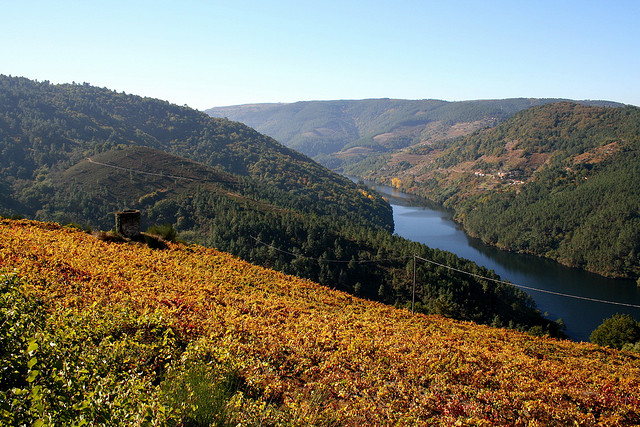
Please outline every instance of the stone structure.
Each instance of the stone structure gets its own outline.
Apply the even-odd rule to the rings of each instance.
[[[140,236],[140,222],[141,214],[139,210],[127,210],[115,213],[115,221],[116,223],[115,228],[116,232],[127,238],[136,238]]]

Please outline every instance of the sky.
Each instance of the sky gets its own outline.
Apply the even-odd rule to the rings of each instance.
[[[498,0],[494,1],[422,0],[235,0],[231,1],[179,0],[172,1],[0,0],[1,19],[0,74],[58,83],[86,83],[127,93],[156,98],[198,109],[251,103],[378,98],[463,100],[523,97],[609,100],[640,106],[640,1],[632,0]]]

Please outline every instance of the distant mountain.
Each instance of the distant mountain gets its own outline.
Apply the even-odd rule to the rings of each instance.
[[[367,177],[437,201],[455,210],[455,217],[469,233],[502,248],[545,256],[569,265],[611,276],[637,278],[640,274],[640,108],[630,106],[618,108],[595,107],[564,102],[535,107],[517,113],[494,129],[482,130],[458,139],[416,146],[390,156],[385,164]]]
[[[112,228],[114,210],[140,209],[144,226],[166,224],[179,230],[179,238],[216,247],[257,264],[314,280],[325,285],[371,299],[404,307],[411,305],[412,253],[487,278],[496,275],[456,256],[392,236],[393,224],[391,207],[382,197],[317,164],[309,158],[240,123],[208,116],[201,112],[149,98],[143,98],[87,85],[56,85],[0,75],[0,215],[18,214],[41,220],[80,224],[105,229]],[[446,270],[432,270],[428,265],[416,268],[417,279],[428,285],[416,291],[417,311],[561,336],[559,324],[543,318],[531,299],[524,293],[508,285],[486,286],[486,282],[473,276],[463,277]]]
[[[513,99],[451,102],[436,100],[373,99],[361,100],[311,101],[282,104],[253,104],[212,108],[204,111],[213,117],[225,117],[242,122],[276,139],[285,145],[312,157],[321,163],[334,169],[348,168],[356,162],[413,145],[469,134],[476,130],[495,126],[516,112],[533,106],[562,101],[561,99],[531,99],[519,98]],[[618,106],[623,104],[606,101],[579,101],[585,105]]]

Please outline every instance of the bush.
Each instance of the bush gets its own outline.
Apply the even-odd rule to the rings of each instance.
[[[51,314],[37,299],[24,294],[21,280],[14,275],[0,275],[0,425],[112,425],[114,419],[123,425],[161,425],[173,423],[171,411],[157,402],[157,391],[153,384],[164,371],[164,366],[179,357],[181,350],[169,327],[158,317],[151,314],[143,316],[126,309],[104,313],[92,311],[79,312],[72,309],[61,309]]]
[[[640,341],[640,323],[628,314],[617,314],[605,320],[602,324],[592,332],[590,338],[591,342],[602,346],[606,346],[618,349],[622,349],[627,344],[633,344]]]
[[[626,351],[630,351],[638,353],[640,353],[640,341],[639,341],[634,344],[635,343],[628,343],[624,345],[622,349]]]
[[[175,241],[177,236],[177,231],[172,225],[168,224],[162,225],[156,225],[152,226],[147,229],[146,234],[159,237],[166,241]]]
[[[201,363],[177,371],[177,373],[169,377],[162,385],[162,390],[168,405],[181,415],[181,421],[184,425],[201,426],[213,425],[218,426],[231,425],[227,407],[230,400],[239,389],[238,385],[240,381],[235,373],[231,372],[226,373],[222,378],[217,378],[211,366]]]

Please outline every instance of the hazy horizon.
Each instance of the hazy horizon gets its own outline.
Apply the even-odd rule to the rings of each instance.
[[[87,82],[93,85],[190,106],[199,109],[255,103],[289,103],[298,101],[387,98],[404,99],[438,99],[448,101],[515,98],[562,98],[580,100],[605,100],[640,106],[640,90],[636,76],[640,65],[640,3],[629,0],[614,3],[577,1],[524,3],[501,0],[492,2],[468,1],[439,2],[408,0],[393,3],[331,0],[321,3],[287,0],[268,2],[240,0],[228,5],[224,2],[116,1],[105,3],[64,0],[54,2],[28,0],[3,4],[5,41],[0,49],[4,61],[0,73],[55,83]]]

